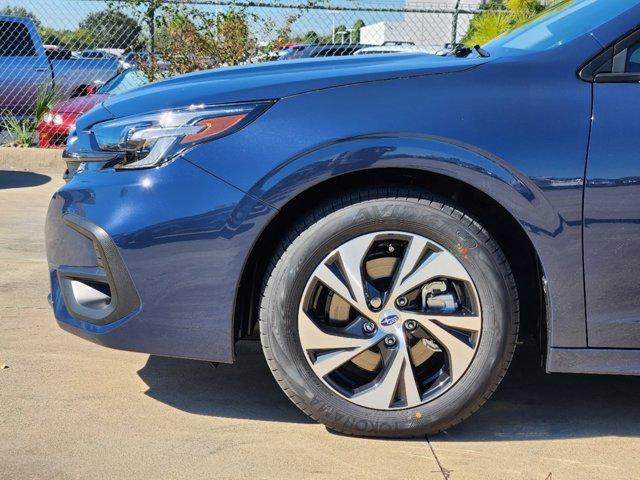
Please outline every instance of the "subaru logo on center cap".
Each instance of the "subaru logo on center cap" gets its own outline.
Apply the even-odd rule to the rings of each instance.
[[[398,315],[394,313],[389,313],[391,314],[386,314],[382,319],[380,323],[384,326],[390,326],[394,324],[399,320],[399,316]]]

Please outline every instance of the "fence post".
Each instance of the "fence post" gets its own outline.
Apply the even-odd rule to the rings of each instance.
[[[149,25],[150,31],[150,52],[151,54],[155,53],[155,24],[156,10],[156,6],[151,4],[150,0],[150,17],[149,21],[150,21]]]
[[[452,31],[451,42],[453,46],[457,41],[458,20],[459,16],[460,4],[461,0],[457,0],[454,9],[452,25]]]

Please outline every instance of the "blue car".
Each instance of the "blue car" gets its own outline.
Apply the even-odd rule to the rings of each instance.
[[[520,334],[535,333],[547,372],[640,374],[640,161],[638,157],[640,94],[640,5],[636,0],[567,0],[548,10],[541,17],[481,47],[457,48],[448,56],[416,54],[375,55],[280,62],[203,72],[170,79],[109,99],[81,117],[69,138],[66,157],[83,162],[76,176],[51,199],[46,226],[52,307],[61,328],[104,346],[153,354],[232,363],[237,340],[259,336],[267,361],[278,383],[299,408],[334,431],[367,436],[414,436],[446,429],[468,417],[488,399],[506,373]]]

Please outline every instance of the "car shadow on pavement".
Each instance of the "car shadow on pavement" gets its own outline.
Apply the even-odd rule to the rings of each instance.
[[[220,417],[240,418],[300,423],[313,423],[310,419],[296,408],[280,389],[268,368],[258,341],[248,341],[237,343],[237,359],[235,364],[220,364],[216,367],[207,362],[154,356],[150,356],[144,367],[138,371],[139,376],[148,386],[147,395],[168,405],[190,413]]]
[[[18,188],[33,187],[45,184],[51,181],[51,177],[41,174],[24,171],[12,171],[0,170],[0,189]]]
[[[566,374],[546,374],[540,364],[536,348],[524,344],[516,350],[516,355],[504,380],[491,399],[472,416],[454,428],[433,437],[436,441],[525,441],[608,436],[640,436],[640,377]]]
[[[491,399],[472,416],[454,428],[433,437],[436,441],[498,441],[539,440],[607,436],[640,436],[640,377],[546,374],[540,366],[535,348],[524,345],[520,347],[506,377]],[[268,369],[258,342],[239,342],[237,363],[232,365],[220,365],[216,368],[205,362],[150,356],[145,366],[138,372],[149,388],[146,394],[159,401],[184,411],[204,415],[302,423],[312,422],[294,406],[281,391]]]

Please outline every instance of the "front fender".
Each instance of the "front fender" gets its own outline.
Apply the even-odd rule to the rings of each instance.
[[[300,153],[267,172],[249,188],[244,189],[249,198],[258,200],[274,208],[272,220],[283,207],[307,190],[337,176],[366,171],[379,172],[383,177],[385,169],[411,169],[448,176],[480,190],[502,205],[519,223],[533,244],[548,281],[549,326],[552,330],[555,322],[568,322],[567,305],[583,302],[579,290],[566,286],[575,286],[574,272],[578,271],[573,264],[576,260],[559,246],[560,238],[570,225],[549,201],[546,194],[555,195],[573,195],[574,185],[563,185],[564,180],[550,180],[542,186],[495,155],[459,141],[441,137],[409,133],[377,133],[357,136],[326,143]],[[576,322],[576,329],[583,325],[583,319],[572,314],[571,321]],[[255,178],[257,172],[249,172]]]
[[[444,175],[463,182],[480,190],[502,205],[520,222],[524,229],[536,235],[545,232],[552,236],[561,226],[561,218],[540,189],[533,181],[494,155],[458,141],[441,137],[404,133],[378,133],[349,138],[325,144],[301,153],[270,171],[247,191],[249,195],[279,209],[302,192],[331,178],[361,171],[393,168],[411,169]]]

